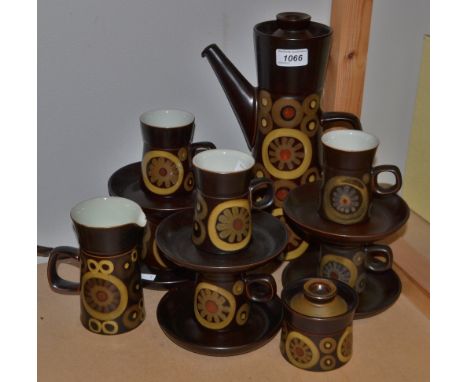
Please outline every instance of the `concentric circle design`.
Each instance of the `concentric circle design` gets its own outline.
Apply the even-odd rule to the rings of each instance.
[[[290,191],[297,187],[297,184],[291,181],[287,180],[281,180],[274,182],[274,202],[275,206],[282,208],[284,202],[289,192]]]
[[[337,344],[335,339],[331,337],[325,337],[320,341],[319,346],[320,351],[325,354],[329,354],[334,352],[336,348]]]
[[[270,111],[272,106],[272,102],[270,93],[264,90],[260,90],[258,100],[259,98],[259,103],[260,109],[261,111],[268,112]]]
[[[347,258],[331,254],[327,254],[322,257],[320,265],[320,273],[322,277],[332,278],[346,283],[352,287],[354,287],[356,281],[357,275],[357,269],[353,262]]]
[[[183,147],[181,148],[180,148],[177,155],[180,161],[182,161],[182,162],[186,160],[188,156],[187,151],[188,150],[184,147]]]
[[[195,292],[195,299],[194,304],[195,316],[200,324],[207,328],[216,330],[225,328],[233,320],[236,309],[236,302],[234,297],[231,293],[224,289],[212,284],[202,282],[197,285]]]
[[[227,251],[237,251],[247,246],[251,238],[252,232],[250,209],[250,205],[248,199],[234,199],[218,204],[212,211],[208,220],[208,234],[213,245],[222,250]]]
[[[96,319],[92,318],[91,317],[88,321],[88,328],[95,333],[100,333],[102,330],[102,326],[101,322]]]
[[[267,171],[263,165],[257,162],[254,166],[253,169],[254,176],[257,178],[264,178],[262,177],[270,178],[270,176]]]
[[[244,281],[240,280],[237,280],[234,284],[232,288],[232,290],[233,294],[237,296],[242,294],[244,291],[245,284]]]
[[[138,252],[136,248],[134,248],[131,252],[131,260],[132,262],[136,262],[138,259]]]
[[[102,323],[102,332],[106,334],[116,334],[118,331],[118,326],[117,322],[113,321],[109,320],[111,321],[106,321]]]
[[[358,266],[362,265],[366,257],[366,254],[362,251],[357,251],[353,257],[353,261],[356,266]]]
[[[194,176],[192,172],[189,172],[185,178],[184,183],[184,189],[189,192],[193,190],[195,182],[194,181]]]
[[[102,260],[100,261],[99,262],[99,271],[104,274],[112,274],[112,273],[114,270],[114,264],[109,260]]]
[[[301,122],[300,130],[303,132],[310,138],[316,135],[317,132],[319,127],[319,121],[317,117],[312,115],[308,116],[306,116]]]
[[[166,151],[152,150],[154,151],[148,151],[144,156],[142,162],[142,173],[145,186],[152,192],[159,195],[169,195],[175,192],[180,186],[184,178],[184,169],[182,164],[178,157]]]
[[[289,129],[277,129],[270,132],[265,138],[262,145],[262,160],[265,167],[271,175],[279,179],[295,179],[303,175],[309,167],[312,159],[312,146],[310,141],[306,134],[299,130]]]
[[[92,259],[87,259],[87,265],[90,272],[99,272],[99,264],[96,260]]]
[[[250,308],[250,304],[248,303],[244,303],[238,310],[236,316],[236,320],[237,324],[241,326],[245,324],[247,321],[249,317]]]
[[[326,371],[334,369],[336,365],[336,358],[332,355],[327,355],[323,357],[322,357],[320,361],[320,366],[322,370]]]
[[[204,225],[202,221],[197,219],[193,221],[192,238],[192,242],[196,245],[201,245],[204,241],[206,237],[206,230]]]
[[[208,209],[207,204],[202,195],[200,192],[197,192],[196,198],[195,211],[195,216],[197,220],[203,220],[207,215]]]
[[[104,274],[93,272],[89,272],[83,275],[81,282],[81,300],[87,312],[93,317],[103,321],[107,320],[111,320],[121,315],[125,309],[128,301],[128,292],[124,283],[116,277],[109,274]]]
[[[324,212],[329,219],[335,222],[343,224],[351,224],[359,222],[364,218],[367,212],[368,204],[368,189],[360,179],[346,176],[337,176],[330,179],[326,184],[324,189],[323,204]]]
[[[153,255],[158,265],[159,265],[163,268],[168,268],[167,264],[165,262],[159,252],[159,250],[157,246],[156,239],[154,239],[153,242],[152,249]]]
[[[309,169],[305,172],[305,173],[301,178],[301,184],[305,184],[312,183],[319,180],[320,178],[320,173],[317,167],[313,167]]]
[[[298,367],[303,369],[307,369],[311,368],[316,365],[320,357],[320,353],[315,344],[308,338],[300,333],[295,331],[292,331],[288,334],[285,345],[286,353],[289,361],[294,365]]]
[[[352,331],[352,327],[350,326],[348,327],[347,327],[340,339],[338,343],[337,351],[337,355],[339,360],[344,363],[348,361],[351,358],[352,354],[352,346],[353,342]]]
[[[365,289],[367,284],[367,280],[366,273],[364,272],[356,279],[355,289],[357,293],[362,293]]]
[[[370,175],[369,173],[365,173],[364,175],[363,173],[362,180],[364,183],[365,184],[367,185],[369,183],[370,179]]]
[[[141,313],[140,312],[140,308],[138,304],[137,304],[130,306],[125,312],[123,316],[123,323],[126,328],[131,329],[132,329],[138,326],[141,321],[140,318]]]
[[[308,115],[315,115],[317,112],[319,108],[320,104],[320,95],[318,94],[312,94],[305,98],[302,105],[305,113]]]
[[[302,105],[296,100],[292,98],[280,98],[273,103],[272,110],[272,114],[273,120],[279,127],[284,128],[292,128],[297,126],[301,122],[303,115]]]
[[[265,135],[269,133],[272,130],[273,126],[273,121],[269,113],[261,111],[260,110],[258,117],[258,122],[257,122],[260,132]]]

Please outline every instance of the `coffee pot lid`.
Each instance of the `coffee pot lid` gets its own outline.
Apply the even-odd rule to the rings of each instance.
[[[309,14],[298,12],[283,12],[278,14],[277,14],[276,18],[277,22],[279,28],[286,30],[293,31],[304,29],[308,27],[311,20],[311,18]]]
[[[276,15],[276,20],[267,21],[259,24],[258,23],[255,29],[258,32],[277,38],[289,40],[306,40],[328,35],[331,31],[331,27],[311,21],[311,16],[305,13],[297,12],[283,12]]]
[[[347,302],[337,292],[337,288],[335,284],[332,280],[321,278],[313,278],[307,280],[303,285],[302,290],[293,296],[290,301],[290,307],[297,312],[310,317],[323,318],[338,316],[347,312],[348,308]]]

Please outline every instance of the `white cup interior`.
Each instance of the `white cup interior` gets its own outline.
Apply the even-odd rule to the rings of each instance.
[[[222,174],[229,173],[239,172],[251,169],[254,166],[255,162],[254,158],[249,154],[240,151],[224,149],[213,149],[204,151],[196,155],[193,159],[193,165],[203,170]]]
[[[129,224],[136,224],[142,227],[146,226],[146,217],[139,205],[132,201],[123,197],[100,197],[91,199],[78,203],[71,211],[71,216],[72,220],[79,224],[89,227],[98,228],[109,228]]]
[[[185,126],[193,123],[194,119],[194,114],[182,110],[172,109],[165,109],[163,110],[156,110],[150,111],[143,113],[140,117],[140,121],[145,124],[150,126],[164,128],[173,128]]]
[[[358,152],[370,150],[376,148],[379,144],[378,138],[371,134],[358,130],[335,130],[324,133],[322,137],[322,143],[327,146],[337,150]]]

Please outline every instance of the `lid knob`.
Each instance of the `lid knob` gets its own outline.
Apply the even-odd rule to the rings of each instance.
[[[305,298],[309,301],[315,303],[321,304],[326,303],[332,301],[335,297],[337,293],[337,288],[335,284],[331,280],[319,278],[315,278],[308,281],[303,285],[303,290]]]
[[[276,15],[278,25],[281,29],[290,30],[298,30],[307,28],[310,22],[311,18],[308,14],[299,12],[283,12]]]

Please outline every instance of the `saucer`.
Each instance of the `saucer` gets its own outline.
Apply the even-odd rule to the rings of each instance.
[[[146,213],[154,213],[161,216],[165,216],[169,213],[193,208],[195,201],[194,197],[195,193],[192,193],[190,197],[185,196],[181,196],[153,198],[150,194],[145,191],[142,184],[141,175],[141,162],[136,162],[121,168],[112,174],[108,182],[108,190],[110,195],[123,197],[131,200],[140,205]]]
[[[158,246],[168,259],[178,266],[200,272],[242,272],[262,265],[273,259],[281,253],[287,244],[287,232],[285,226],[276,218],[267,212],[252,212],[252,238],[248,246],[239,253],[227,254],[213,254],[198,249],[192,242],[193,211],[182,211],[171,215],[162,221],[157,228],[156,235]]]
[[[185,269],[163,270],[165,269],[153,269],[144,263],[140,265],[142,277],[141,275],[142,283],[143,287],[147,289],[158,290],[167,290],[184,284],[193,282],[195,279],[195,273]]]
[[[359,294],[359,303],[354,318],[357,319],[367,318],[378,314],[384,311],[393,305],[400,295],[402,286],[399,276],[391,269],[381,273],[367,271],[367,284],[365,290]],[[317,277],[319,273],[319,253],[317,248],[315,252],[306,253],[286,266],[282,274],[282,283],[283,287],[300,279],[313,277]]]
[[[303,236],[307,239],[319,239],[333,242],[360,243],[374,242],[382,239],[395,232],[405,224],[409,216],[409,209],[405,201],[397,195],[393,195],[382,197],[374,197],[370,211],[370,217],[366,222],[349,225],[337,224],[322,218],[318,212],[321,182],[316,182],[298,187],[290,191],[283,207],[285,217],[287,221],[298,235]]]
[[[248,321],[241,327],[228,331],[223,332],[206,329],[197,322],[193,311],[194,286],[193,284],[171,290],[163,296],[157,308],[157,319],[162,330],[173,342],[189,351],[212,356],[230,356],[250,352],[264,345],[272,339],[280,329],[283,318],[283,311],[281,301],[277,296],[272,300],[266,303],[251,303],[250,315]]]

